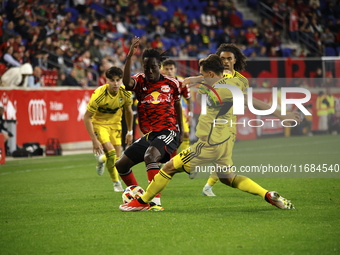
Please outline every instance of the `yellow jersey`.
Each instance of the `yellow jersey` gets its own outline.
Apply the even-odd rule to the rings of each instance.
[[[107,87],[108,89],[109,84],[105,84],[96,89],[93,93],[89,102],[87,106],[88,111],[94,114],[91,120],[93,124],[108,125],[113,125],[113,127],[121,127],[122,113],[122,109],[124,106],[128,106],[132,105],[133,100],[132,99],[132,92],[126,91],[124,85],[121,85],[117,95],[114,96],[109,93]]]
[[[205,115],[201,114],[199,118],[198,124],[196,130],[196,136],[201,140],[206,142],[211,145],[215,145],[220,144],[224,142],[229,139],[231,133],[236,133],[236,125],[230,125],[236,122],[236,117],[233,113],[233,98],[232,94],[229,89],[223,88],[217,88],[216,91],[221,98],[222,104],[220,102],[217,97],[214,93],[208,93],[207,98],[207,111]],[[234,75],[233,78],[223,78],[216,82],[213,87],[217,84],[226,84],[236,86],[245,94],[249,85],[245,80],[239,77]],[[203,86],[205,85],[201,85],[200,88]]]

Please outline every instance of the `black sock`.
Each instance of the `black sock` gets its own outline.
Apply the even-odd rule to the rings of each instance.
[[[141,198],[140,196],[138,199],[137,199],[139,203],[144,204],[148,204],[144,202]]]

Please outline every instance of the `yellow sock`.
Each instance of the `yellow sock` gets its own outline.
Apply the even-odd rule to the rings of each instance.
[[[178,149],[178,152],[180,152],[188,148],[189,146],[190,148],[190,139],[188,138],[184,138],[182,143],[181,144]]]
[[[151,182],[148,186],[146,192],[141,198],[145,203],[150,203],[152,199],[166,187],[170,181],[172,177],[166,173],[161,169],[158,174],[156,174]]]
[[[252,194],[261,196],[263,199],[265,196],[265,194],[269,191],[267,190],[266,190],[256,183],[249,178],[245,176],[240,175],[236,175],[233,180],[231,184],[231,187],[240,189],[241,190]]]
[[[119,175],[117,170],[115,166],[116,157],[116,153],[115,149],[113,149],[104,154],[106,155],[106,166],[107,168],[112,181],[115,182],[119,180]]]
[[[219,179],[217,173],[215,172],[211,172],[210,176],[207,182],[208,185],[213,186],[217,183]]]
[[[208,185],[213,186],[218,182],[219,178],[212,178],[210,177],[207,182],[207,184],[210,184]]]

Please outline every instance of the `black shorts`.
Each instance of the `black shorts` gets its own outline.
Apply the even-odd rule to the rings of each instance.
[[[145,135],[141,138],[137,140],[130,146],[125,150],[124,154],[136,164],[144,161],[144,155],[149,146],[154,146],[160,151],[161,155],[160,163],[165,163],[170,160],[172,153],[178,148],[179,144],[179,131],[167,130],[163,130],[158,132],[151,132]]]

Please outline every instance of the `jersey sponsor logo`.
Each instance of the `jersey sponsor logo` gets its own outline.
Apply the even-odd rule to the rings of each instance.
[[[158,104],[162,102],[171,102],[171,100],[169,96],[158,92],[159,91],[154,91],[146,96],[145,96],[144,100],[141,101],[142,104],[147,103]]]
[[[166,138],[166,135],[161,135],[157,137],[158,139],[163,140]]]
[[[99,107],[98,110],[98,112],[103,113],[115,114],[120,108],[120,107],[114,109],[108,108]]]
[[[9,98],[7,94],[5,93],[4,92],[1,98],[0,105],[2,105],[4,109],[4,114],[3,118],[7,120],[14,120],[18,119],[16,118],[17,106],[16,108],[17,101],[12,102]]]
[[[170,92],[170,88],[169,85],[164,85],[162,86],[161,87],[161,91],[165,93],[166,93]]]
[[[34,99],[29,101],[28,108],[29,120],[31,125],[43,125],[46,123],[47,115],[47,109],[45,101],[42,99]]]

